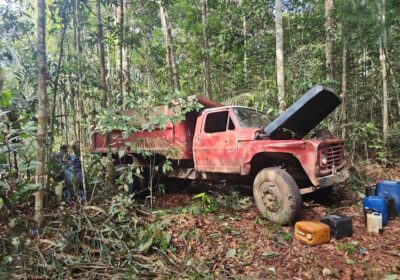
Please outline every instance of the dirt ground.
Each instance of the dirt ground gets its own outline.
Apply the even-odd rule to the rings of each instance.
[[[396,179],[400,172],[396,169],[380,172],[375,166],[363,168],[363,176],[359,177],[357,183],[336,188],[329,199],[321,204],[304,197],[303,209],[298,220],[318,220],[324,215],[334,213],[347,215],[353,219],[353,236],[337,240],[333,239],[327,244],[312,246],[305,245],[293,239],[293,227],[281,227],[261,219],[248,192],[240,192],[235,202],[239,202],[239,207],[221,207],[218,211],[196,215],[189,213],[172,214],[167,217],[170,223],[169,229],[172,235],[171,243],[174,248],[173,257],[193,264],[199,264],[199,273],[210,273],[217,278],[250,279],[324,279],[328,278],[345,279],[400,279],[400,218],[390,221],[381,235],[367,232],[362,211],[362,181],[369,183],[382,177]],[[193,203],[193,194],[177,192],[163,195],[156,199],[156,203],[159,208],[173,210],[188,207]],[[182,234],[190,230],[193,237],[187,241],[182,238]],[[223,200],[225,195],[217,191],[214,196]],[[222,201],[221,205],[227,205]]]

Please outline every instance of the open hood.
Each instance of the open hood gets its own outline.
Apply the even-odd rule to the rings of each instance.
[[[293,133],[295,137],[300,139],[304,137],[332,112],[339,106],[341,102],[340,98],[336,95],[332,89],[320,85],[316,85],[294,103],[290,107],[271,123],[263,129],[270,139],[281,139],[286,137],[282,135],[287,135],[287,131]]]

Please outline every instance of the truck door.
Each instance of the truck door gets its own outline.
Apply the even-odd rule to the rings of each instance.
[[[202,126],[201,131],[195,138],[195,145],[194,149],[196,168],[199,171],[229,173],[240,173],[240,163],[237,156],[237,147],[238,135],[228,109],[222,111],[206,113]]]

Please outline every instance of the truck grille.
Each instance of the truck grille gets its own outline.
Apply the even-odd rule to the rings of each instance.
[[[320,150],[320,167],[323,169],[332,169],[333,166],[338,167],[342,167],[344,162],[344,147],[342,143],[338,144],[334,144],[327,146],[322,147]],[[325,165],[322,161],[322,155],[325,155],[327,160]]]

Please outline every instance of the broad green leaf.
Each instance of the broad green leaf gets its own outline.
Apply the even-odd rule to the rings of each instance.
[[[1,98],[0,102],[1,106],[6,107],[10,106],[12,99],[12,93],[9,91],[3,91],[1,94]]]

